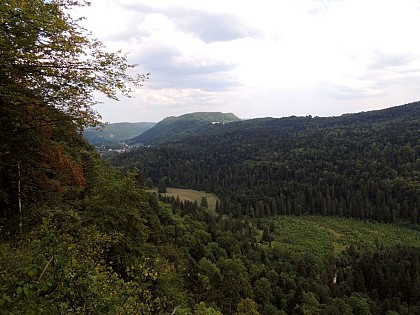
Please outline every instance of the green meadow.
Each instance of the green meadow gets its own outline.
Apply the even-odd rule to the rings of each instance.
[[[359,248],[368,249],[374,249],[378,247],[391,247],[404,244],[420,247],[420,229],[396,224],[375,223],[368,221],[344,218],[317,216],[280,216],[273,218],[266,218],[261,223],[270,225],[271,229],[270,233],[273,240],[270,245],[292,253],[303,253],[310,250],[315,256],[324,257],[328,254],[338,255],[348,247],[354,245]],[[262,230],[259,235],[262,236]]]

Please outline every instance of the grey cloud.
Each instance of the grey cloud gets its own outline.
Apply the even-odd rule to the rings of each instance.
[[[369,69],[370,71],[366,73],[362,79],[365,80],[369,80],[372,82],[371,87],[375,89],[387,90],[386,89],[397,85],[407,87],[413,86],[418,88],[420,84],[420,70],[419,66],[413,66],[412,62],[418,59],[420,57],[412,54],[390,54],[382,52],[377,52],[375,56],[374,61],[370,64]]]
[[[379,70],[385,70],[390,68],[394,68],[404,66],[410,64],[414,57],[408,54],[390,54],[382,52],[377,52],[374,58],[374,60],[369,67],[370,69]]]
[[[223,91],[239,86],[240,82],[229,73],[234,69],[236,65],[216,60],[206,60],[201,64],[192,60],[184,59],[182,53],[174,46],[168,46],[162,43],[150,47],[139,45],[139,52],[130,52],[130,57],[134,58],[133,62],[139,64],[147,72],[152,74],[149,87],[160,88],[197,88],[208,91]],[[201,10],[186,9],[179,7],[160,9],[138,3],[132,4],[119,4],[134,13],[132,24],[137,25],[149,14],[158,13],[164,15],[173,22],[179,32],[193,33],[205,43],[234,40],[243,37],[249,36],[254,32],[233,15],[209,13]],[[138,41],[141,37],[146,38],[150,36],[147,30],[139,32],[138,28],[134,27],[126,32],[117,40]]]
[[[173,12],[174,21],[182,31],[193,33],[206,43],[218,41],[229,41],[241,38],[257,35],[257,32],[243,23],[240,19],[230,14],[218,14],[195,10],[178,10]]]
[[[120,6],[127,9],[131,11],[134,11],[138,13],[145,14],[155,13],[156,11],[156,9],[155,9],[150,6],[138,3],[132,4],[134,3],[130,4],[124,3],[124,1],[116,1]]]
[[[194,67],[190,65],[166,62],[164,67],[159,67],[155,72],[151,71],[153,78],[157,80],[159,88],[195,88],[210,91],[220,91],[227,90],[239,86],[239,82],[230,75],[229,74],[230,66],[223,64],[216,64],[203,67]]]
[[[365,99],[377,99],[381,97],[389,98],[396,95],[391,95],[397,86],[398,86],[399,93],[406,92],[410,90],[417,91],[420,87],[420,78],[414,76],[410,78],[400,79],[380,79],[370,84],[368,84],[364,87],[353,87],[341,85],[336,85],[332,84],[328,86],[323,86],[323,91],[319,94],[326,97],[340,101],[346,100],[355,101]]]
[[[381,90],[376,89],[368,84],[364,87],[354,87],[337,84],[329,83],[325,83],[319,86],[319,91],[322,91],[321,94],[329,98],[338,99],[357,99],[373,97],[382,94]]]
[[[180,52],[174,47],[164,47],[154,47],[153,50],[143,52],[137,56],[135,62],[139,64],[148,72],[152,72],[151,82],[151,86],[162,88],[197,88],[210,91],[216,91],[227,90],[239,86],[239,82],[229,74],[234,69],[234,65],[222,62],[213,61],[205,65],[200,65],[182,61]]]
[[[360,87],[355,87],[331,83],[323,84],[320,88],[327,97],[335,99],[356,99],[376,97],[386,95],[396,86],[403,86],[407,88],[418,88],[420,85],[420,68],[411,66],[412,62],[417,57],[410,54],[391,54],[377,51],[366,72],[362,75],[355,77],[360,83]]]
[[[250,36],[255,36],[259,33],[254,29],[248,26],[237,17],[231,14],[223,13],[212,13],[200,10],[179,7],[175,7],[164,9],[158,9],[142,4],[124,4],[120,3],[120,5],[128,9],[132,12],[136,12],[142,16],[154,13],[159,13],[164,15],[168,18],[173,21],[180,31],[194,34],[202,40],[207,43],[218,41],[229,41]]]
[[[372,86],[374,88],[381,89],[385,89],[389,88],[393,86],[402,86],[406,88],[413,89],[419,89],[420,87],[420,69],[417,69],[417,72],[409,73],[401,77],[394,78],[392,77],[389,78],[385,76],[378,78]]]

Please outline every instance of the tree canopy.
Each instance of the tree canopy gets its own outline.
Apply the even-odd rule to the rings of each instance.
[[[49,191],[61,190],[65,186],[83,186],[84,178],[81,157],[77,157],[77,150],[70,150],[76,145],[83,146],[83,140],[76,134],[85,126],[99,125],[100,116],[94,109],[96,93],[101,93],[110,98],[117,99],[120,93],[128,96],[132,85],[140,84],[148,75],[130,76],[127,71],[134,66],[127,63],[127,56],[121,52],[108,52],[100,41],[91,37],[88,31],[80,25],[80,19],[74,19],[70,13],[72,8],[89,4],[84,1],[70,0],[12,0],[0,2],[0,184],[0,206],[4,209],[2,219],[10,217],[16,207],[18,181],[23,180],[22,196],[40,201],[39,197]],[[21,163],[22,174],[17,174],[17,161]]]
[[[418,166],[420,101],[383,110],[332,117],[295,117],[254,119],[212,126],[198,131],[193,135],[176,141],[139,148],[109,158],[116,166],[129,169],[136,167],[156,185],[161,177],[166,177],[168,187],[188,188],[213,192],[220,198],[219,213],[238,217],[245,215],[260,217],[282,214],[318,214],[372,219],[380,221],[391,222],[403,219],[415,224],[419,223],[418,209],[420,192]]]
[[[16,85],[27,87],[41,99],[44,103],[54,107],[70,115],[74,120],[83,125],[97,123],[98,113],[93,110],[92,105],[96,104],[93,93],[97,91],[103,93],[108,97],[116,99],[118,91],[127,96],[131,89],[126,83],[138,84],[146,79],[148,75],[141,75],[134,77],[127,74],[127,70],[135,65],[128,65],[126,56],[120,52],[108,52],[100,41],[89,36],[88,31],[79,25],[80,20],[72,18],[69,12],[72,7],[86,5],[85,1],[61,0],[52,1],[36,0],[14,0],[2,2],[0,6],[0,63],[2,70],[0,91],[3,102],[17,102],[15,94],[11,86]],[[18,103],[26,103],[31,99],[21,96]]]
[[[171,145],[143,148],[132,155],[120,155],[120,166],[136,161],[137,169],[124,175],[110,168],[81,136],[80,127],[97,123],[99,118],[93,109],[95,90],[113,98],[130,91],[128,84],[148,77],[129,78],[125,55],[110,53],[69,15],[67,10],[85,3],[77,0],[3,0],[0,6],[0,314],[342,314],[420,314],[420,234],[418,226],[419,159],[418,122],[420,103],[393,110],[332,119],[290,118],[279,121],[268,119],[209,126],[210,135],[199,134]],[[142,187],[160,183],[162,189],[176,184],[218,192],[220,199],[213,212],[205,198],[200,203],[161,194],[149,194]],[[410,222],[381,224],[359,220],[365,218],[391,222],[411,217]],[[323,214],[323,216],[278,216],[278,214]],[[326,216],[355,216],[358,221]]]

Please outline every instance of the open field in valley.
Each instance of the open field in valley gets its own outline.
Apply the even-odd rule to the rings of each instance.
[[[195,200],[199,205],[203,197],[206,197],[208,201],[209,209],[210,210],[214,211],[216,206],[216,202],[218,199],[215,194],[189,189],[184,189],[169,187],[166,193],[161,195],[168,196],[172,196],[177,197],[178,195],[181,200],[189,200],[194,202]],[[153,189],[147,191],[157,193],[157,188]]]

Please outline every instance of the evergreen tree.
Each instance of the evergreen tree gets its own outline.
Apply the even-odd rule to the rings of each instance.
[[[208,207],[208,200],[206,196],[203,196],[200,203],[200,208],[204,208],[207,209]]]
[[[167,181],[165,176],[164,178],[163,178],[159,180],[158,189],[158,193],[166,193],[167,189],[166,191],[166,183]]]

